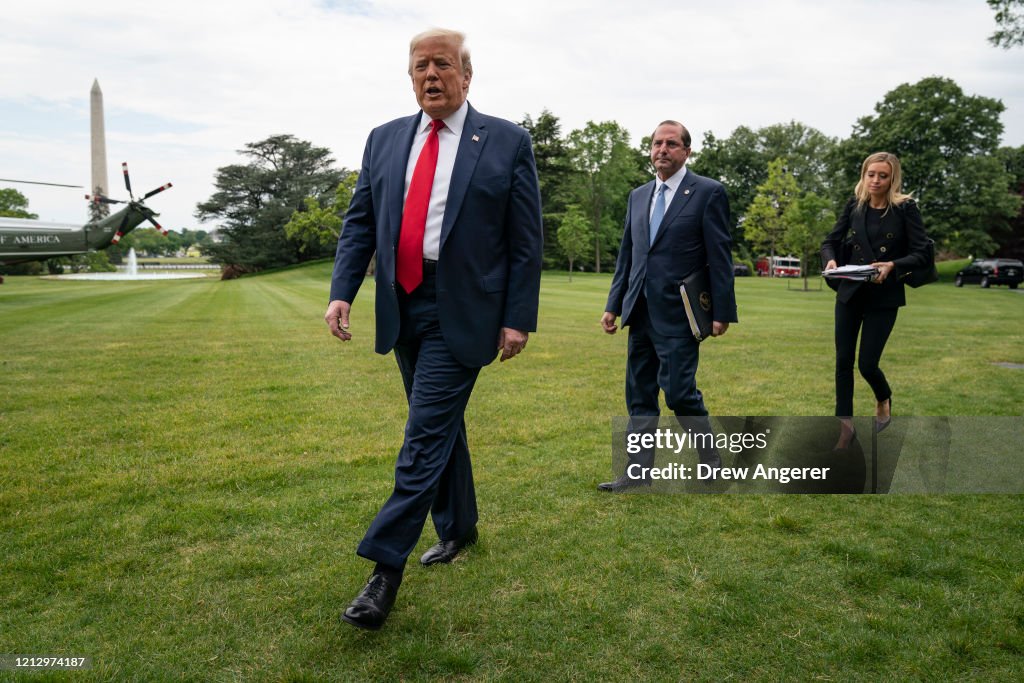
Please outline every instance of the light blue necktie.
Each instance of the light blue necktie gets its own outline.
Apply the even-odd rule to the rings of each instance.
[[[653,244],[659,228],[664,216],[665,210],[665,199],[664,195],[668,185],[664,183],[659,188],[655,202],[650,222],[650,243]]]

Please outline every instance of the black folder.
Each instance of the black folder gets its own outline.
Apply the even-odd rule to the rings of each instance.
[[[695,270],[684,278],[679,284],[680,293],[692,334],[698,342],[703,340],[711,335],[713,328],[713,317],[709,267],[705,266]]]

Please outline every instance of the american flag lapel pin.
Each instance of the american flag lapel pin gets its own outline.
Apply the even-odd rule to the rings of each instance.
[[[684,191],[684,195],[686,195],[690,194],[690,189],[685,189]]]

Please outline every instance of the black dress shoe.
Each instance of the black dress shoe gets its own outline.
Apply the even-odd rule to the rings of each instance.
[[[449,563],[465,548],[476,543],[478,539],[478,532],[475,526],[470,533],[459,539],[444,541],[440,541],[423,554],[419,562],[424,566],[428,566],[439,563]]]
[[[379,630],[386,620],[394,604],[398,590],[398,585],[389,579],[382,573],[377,572],[371,575],[366,585],[356,598],[352,601],[344,611],[341,617],[344,621],[354,626],[369,630]]]
[[[707,466],[717,475],[717,472],[722,468],[723,464],[719,451],[716,448],[709,451],[705,452],[699,454],[699,460],[700,464]]]
[[[623,475],[617,479],[609,482],[599,483],[597,488],[601,491],[617,493],[626,491],[632,489],[651,486],[651,479],[636,479]]]

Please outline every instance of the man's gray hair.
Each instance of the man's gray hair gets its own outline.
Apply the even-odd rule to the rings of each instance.
[[[429,39],[442,39],[452,43],[456,48],[460,56],[461,68],[464,74],[472,75],[471,55],[469,49],[465,44],[465,34],[459,31],[439,28],[433,28],[418,34],[411,39],[409,51],[409,73],[412,74],[412,56],[419,43]]]

